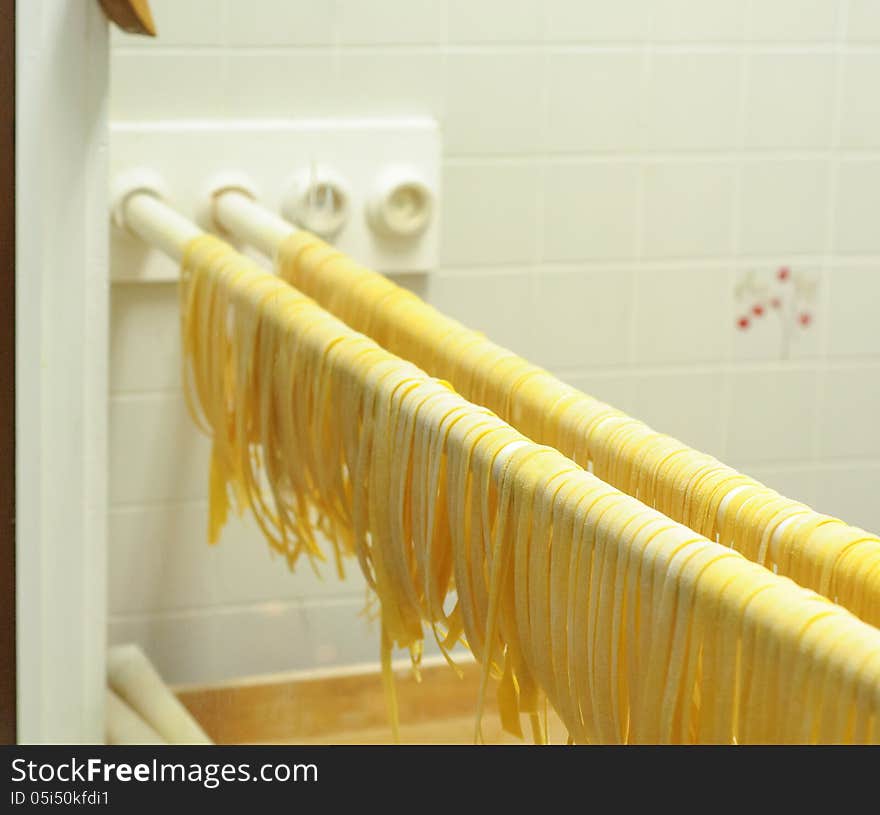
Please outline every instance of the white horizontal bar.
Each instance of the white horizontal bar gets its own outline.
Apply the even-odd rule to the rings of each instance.
[[[199,227],[166,204],[154,194],[147,192],[135,192],[124,201],[122,214],[126,226],[148,243],[155,246],[174,259],[181,261],[187,242],[204,233]]]
[[[199,227],[160,199],[155,193],[146,191],[135,192],[126,198],[122,206],[122,219],[127,227],[149,244],[156,247],[175,260],[181,260],[188,242],[204,233]],[[220,226],[273,259],[281,242],[296,230],[291,224],[256,202],[243,192],[232,189],[216,194],[214,216]]]
[[[214,216],[219,226],[223,228],[239,239],[254,247],[273,260],[282,241],[297,230],[294,226],[238,189],[229,189],[216,193],[214,201]]]
[[[204,119],[166,120],[149,122],[135,121],[117,121],[112,124],[114,131],[145,132],[171,132],[214,131],[251,133],[256,128],[265,130],[270,129],[292,132],[323,133],[345,131],[366,131],[437,130],[437,122],[431,116],[410,116],[322,118],[288,119],[284,118]]]

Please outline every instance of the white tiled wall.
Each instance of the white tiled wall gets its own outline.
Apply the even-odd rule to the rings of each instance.
[[[176,0],[152,0],[161,35],[158,41],[115,37],[112,114],[119,119],[429,113],[442,121],[445,150],[441,269],[436,274],[403,278],[430,301],[578,385],[799,498],[857,524],[880,530],[880,329],[880,3],[872,0]],[[376,630],[362,614],[365,590],[361,581],[318,580],[306,569],[292,577],[248,521],[233,521],[216,548],[205,544],[206,446],[185,415],[178,384],[177,303],[173,285],[117,286],[113,290],[111,428],[111,639],[140,639],[170,679],[204,681],[250,673],[375,659]],[[757,317],[744,280],[768,288]],[[780,267],[791,271],[787,283],[777,281]]]

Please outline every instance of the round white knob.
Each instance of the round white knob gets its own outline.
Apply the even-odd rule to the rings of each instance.
[[[397,167],[388,169],[380,176],[368,201],[366,211],[368,222],[373,229],[386,237],[399,238],[409,238],[419,234],[428,226],[433,215],[434,203],[434,195],[429,185],[414,171],[407,168]]]
[[[348,220],[350,205],[350,196],[347,184],[343,178],[328,168],[318,166],[298,172],[290,182],[281,204],[281,210],[284,217],[302,227],[322,237],[331,237],[340,231]]]

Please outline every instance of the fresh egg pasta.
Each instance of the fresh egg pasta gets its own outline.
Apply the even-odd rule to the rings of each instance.
[[[472,651],[484,671],[475,735],[490,675],[497,678],[501,723],[519,735],[526,720],[537,742],[547,737],[543,711],[551,704],[577,743],[880,742],[880,632],[840,607],[606,484],[551,447],[535,444],[486,408],[467,402],[446,383],[393,355],[214,238],[204,235],[191,242],[184,257],[180,291],[185,383],[192,412],[212,439],[209,535],[215,541],[231,507],[254,514],[270,546],[295,566],[303,558],[332,561],[338,569],[354,558],[379,601],[382,661],[393,724],[397,720],[390,669],[392,648],[407,649],[417,667],[425,634],[434,636],[445,655],[460,641]],[[786,553],[789,519],[776,545]]]
[[[786,498],[715,460],[579,391],[442,314],[412,294],[381,275],[364,268],[308,232],[298,230],[280,246],[277,262],[280,275],[356,330],[364,332],[389,351],[405,357],[431,375],[445,379],[468,400],[486,406],[534,441],[555,447],[610,484],[707,537],[734,548],[750,558],[834,599],[868,622],[880,625],[880,538]]]

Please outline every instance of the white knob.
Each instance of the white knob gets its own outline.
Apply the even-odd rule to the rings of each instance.
[[[299,172],[293,177],[282,200],[281,209],[284,217],[302,227],[322,237],[331,237],[340,231],[348,220],[350,207],[350,196],[348,186],[343,178],[328,168],[319,165]]]
[[[410,238],[423,232],[430,222],[433,215],[434,203],[434,194],[430,187],[418,173],[406,167],[392,167],[383,172],[377,181],[367,204],[366,211],[368,222],[373,229],[386,237],[399,238]]]

